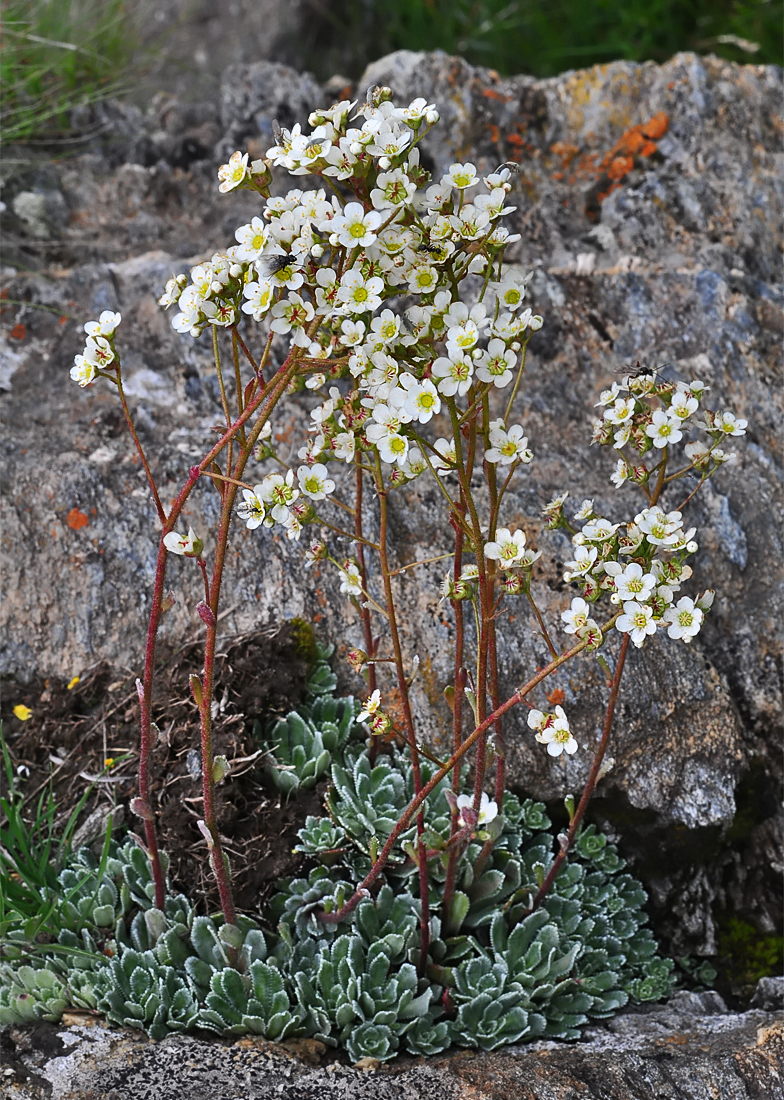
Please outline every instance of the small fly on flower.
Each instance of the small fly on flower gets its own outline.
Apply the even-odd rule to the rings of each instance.
[[[500,164],[495,170],[493,174],[497,174],[504,169],[507,169],[512,172],[519,172],[521,169],[520,163],[513,161],[507,161]]]
[[[297,258],[290,254],[272,254],[274,255],[262,256],[256,263],[257,269],[263,278],[270,278],[281,271],[288,267],[296,268],[300,266],[300,262]]]
[[[638,359],[633,366],[624,367],[613,372],[617,376],[632,379],[643,377],[655,378],[657,375],[661,375],[675,365],[671,360],[660,364],[649,365],[647,364],[643,365]]]
[[[290,141],[291,136],[289,131],[281,127],[277,119],[273,118],[271,123],[271,127],[274,139],[277,146],[282,147],[288,142]]]

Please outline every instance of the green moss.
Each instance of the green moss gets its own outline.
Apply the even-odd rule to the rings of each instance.
[[[740,917],[723,912],[717,917],[719,954],[725,964],[726,973],[731,983],[746,986],[753,986],[760,978],[781,973],[782,959],[784,952],[784,936],[771,933],[761,933],[754,925]]]
[[[312,624],[301,618],[293,618],[289,624],[290,635],[297,653],[311,664],[315,661],[317,656],[315,632]]]

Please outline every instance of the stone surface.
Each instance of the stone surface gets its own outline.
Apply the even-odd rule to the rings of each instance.
[[[454,159],[471,158],[482,171],[510,158],[521,161],[510,227],[523,234],[508,259],[535,271],[531,296],[546,325],[532,342],[520,415],[537,458],[507,499],[505,521],[523,526],[543,552],[538,589],[548,624],[555,629],[570,595],[558,578],[569,547],[562,535],[541,533],[540,506],[567,486],[576,502],[591,496],[605,515],[625,512],[607,479],[613,460],[586,447],[597,392],[629,361],[670,361],[675,372],[703,377],[713,400],[749,419],[750,430],[738,447],[741,463],[713,480],[691,514],[700,532],[694,587],[715,586],[718,599],[705,629],[690,648],[660,638],[631,656],[613,737],[614,768],[601,786],[595,810],[616,828],[650,887],[677,950],[714,953],[716,906],[743,913],[763,932],[778,928],[781,854],[779,804],[783,590],[781,582],[781,341],[784,293],[777,283],[781,208],[781,70],[680,55],[665,65],[616,63],[547,80],[500,77],[444,55],[400,53],[372,65],[359,84],[388,82],[401,98],[423,95],[439,104],[443,119],[423,153],[438,174]],[[0,369],[3,464],[0,476],[0,670],[11,677],[70,676],[100,657],[134,669],[140,664],[155,552],[155,528],[142,477],[109,390],[78,391],[67,370],[82,341],[80,322],[107,307],[123,311],[120,343],[140,430],[168,499],[173,496],[216,419],[218,404],[206,341],[178,337],[154,301],[168,275],[231,241],[234,229],[258,210],[251,194],[217,195],[216,156],[238,142],[263,151],[274,114],[287,121],[332,98],[307,75],[264,61],[228,72],[220,103],[185,106],[161,97],[148,113],[112,106],[117,138],[95,137],[90,152],[57,165],[18,166],[7,184],[6,253],[8,298],[43,305],[5,307]],[[303,575],[298,549],[265,532],[236,531],[227,587],[226,632],[248,630],[272,615],[310,615],[339,643],[359,640],[358,627],[330,575]],[[409,574],[399,586],[408,653],[422,658],[415,702],[425,735],[442,748],[449,720],[441,692],[448,677],[450,624],[438,605],[439,566]],[[558,800],[585,780],[590,752],[551,765],[516,714],[508,724],[512,783],[538,797]],[[443,551],[442,526],[435,490],[420,484],[392,510],[403,563]],[[590,749],[598,739],[606,690],[599,669],[586,661],[568,666],[551,684],[562,689],[581,744]],[[505,689],[524,681],[547,657],[524,609],[516,607],[502,624],[501,664]],[[668,126],[653,155],[638,162],[613,191],[605,168],[629,128],[664,112]],[[168,573],[179,601],[166,620],[166,636],[175,641],[198,631],[196,573],[178,559]],[[314,399],[299,396],[275,425],[280,439],[297,439]],[[216,513],[214,499],[200,487],[187,520],[203,530]],[[727,833],[741,796],[742,825]],[[74,508],[88,520],[75,530],[68,522]]]
[[[679,993],[666,1004],[620,1014],[606,1026],[593,1028],[579,1044],[541,1042],[490,1053],[467,1051],[426,1060],[402,1058],[375,1071],[361,1071],[335,1061],[321,1065],[322,1044],[278,1046],[254,1038],[229,1044],[179,1036],[155,1044],[131,1033],[95,1026],[85,1027],[75,1015],[73,1027],[41,1024],[33,1028],[4,1028],[0,1057],[8,1100],[176,1100],[186,1096],[193,1100],[324,1100],[522,1100],[710,1100],[784,1100],[784,1013],[754,1010],[741,1014],[729,1013],[718,995]]]

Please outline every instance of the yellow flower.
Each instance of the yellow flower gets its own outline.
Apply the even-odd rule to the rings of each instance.
[[[33,713],[28,707],[22,704],[18,704],[13,709],[14,715],[21,721],[27,721],[32,717]]]
[[[67,690],[69,691],[73,689],[80,681],[80,677],[77,675],[72,678],[67,685]]]

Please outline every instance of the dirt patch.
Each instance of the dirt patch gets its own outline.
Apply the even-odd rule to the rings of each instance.
[[[245,912],[260,914],[280,878],[300,866],[303,860],[291,852],[307,813],[320,813],[324,786],[287,802],[262,786],[259,732],[276,716],[287,713],[303,699],[308,670],[307,642],[295,621],[225,640],[218,650],[215,679],[214,754],[226,756],[232,768],[229,776],[217,789],[217,821],[231,863],[237,906]],[[57,808],[56,826],[62,829],[82,793],[92,786],[79,822],[99,810],[117,807],[134,829],[139,825],[127,805],[136,792],[139,711],[134,672],[120,676],[102,661],[71,682],[52,679],[26,686],[4,683],[0,710],[11,760],[25,791],[27,813],[32,816],[39,798],[51,787]],[[209,911],[219,909],[214,881],[207,867],[204,842],[196,823],[202,815],[198,714],[189,689],[188,675],[200,670],[201,648],[197,641],[164,656],[157,674],[153,718],[160,731],[152,762],[153,800],[157,810],[160,842],[171,858],[169,875],[174,889],[205,900]],[[20,704],[32,710],[32,717],[22,722],[13,712]]]

